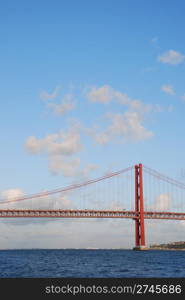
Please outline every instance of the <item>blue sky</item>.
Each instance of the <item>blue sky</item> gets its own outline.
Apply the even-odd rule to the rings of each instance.
[[[28,2],[22,1],[7,1],[1,4],[0,19],[0,46],[1,118],[1,193],[8,190],[12,195],[18,190],[27,194],[43,190],[64,186],[68,183],[103,174],[108,170],[117,170],[141,162],[162,172],[182,180],[182,171],[185,167],[184,154],[185,143],[184,136],[185,121],[184,117],[185,103],[185,52],[184,33],[185,23],[184,16],[185,2],[180,0],[176,1],[111,1],[36,1]]]

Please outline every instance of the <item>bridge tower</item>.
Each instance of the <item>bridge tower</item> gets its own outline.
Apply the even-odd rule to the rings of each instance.
[[[145,250],[147,249],[145,245],[145,234],[144,215],[144,208],[143,189],[143,179],[142,168],[142,164],[138,164],[140,165],[135,165],[135,210],[136,214],[135,223],[135,245],[134,250]]]

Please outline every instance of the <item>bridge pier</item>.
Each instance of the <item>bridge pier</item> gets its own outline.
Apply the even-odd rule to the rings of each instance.
[[[138,164],[140,165],[135,165],[135,210],[136,214],[135,223],[135,248],[134,246],[133,250],[147,250],[145,243],[145,234],[144,215],[144,210],[143,191],[143,179],[142,168],[142,164]]]
[[[133,247],[133,250],[136,251],[145,251],[149,249],[145,246],[139,246],[137,247]]]

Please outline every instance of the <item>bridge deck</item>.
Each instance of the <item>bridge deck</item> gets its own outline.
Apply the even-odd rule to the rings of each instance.
[[[139,218],[135,211],[128,211],[124,210],[120,211],[102,210],[28,210],[30,209],[25,210],[17,209],[13,210],[3,209],[5,210],[0,210],[0,218],[124,218],[135,219]],[[185,213],[171,212],[162,212],[146,211],[148,212],[144,212],[144,218],[147,219],[158,219],[179,220],[185,220]]]

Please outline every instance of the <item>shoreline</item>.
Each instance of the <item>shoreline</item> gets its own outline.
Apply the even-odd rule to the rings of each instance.
[[[166,251],[164,250],[171,251],[185,251],[185,248],[179,249],[181,248],[149,248],[149,250],[161,250]]]

